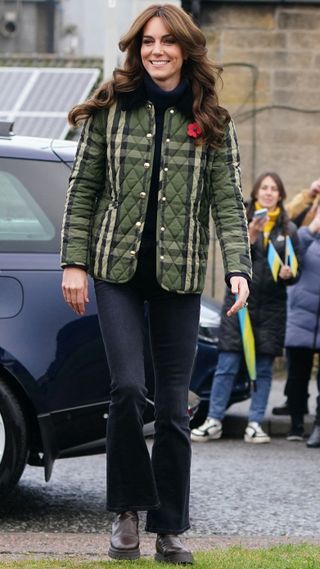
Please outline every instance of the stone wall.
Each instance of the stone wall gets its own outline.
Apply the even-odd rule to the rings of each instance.
[[[230,3],[222,5],[206,2],[202,9],[202,28],[207,37],[210,57],[224,66],[223,79],[224,85],[220,95],[221,103],[229,109],[236,123],[240,146],[244,194],[248,197],[254,177],[268,168],[277,171],[283,178],[289,198],[320,175],[320,5],[284,5]],[[212,254],[211,250],[207,279],[206,292],[221,298],[223,293],[223,274],[219,251],[217,255],[216,270],[212,271]]]

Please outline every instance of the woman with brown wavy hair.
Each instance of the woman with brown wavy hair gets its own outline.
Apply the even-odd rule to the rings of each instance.
[[[111,375],[111,399],[107,429],[107,509],[116,513],[108,555],[116,559],[137,559],[140,555],[138,528],[138,511],[147,511],[146,530],[157,534],[155,559],[172,563],[193,563],[192,555],[178,536],[189,528],[190,434],[188,412],[188,390],[196,348],[201,294],[204,287],[209,241],[209,216],[212,211],[223,254],[227,285],[238,297],[227,313],[233,316],[246,302],[251,269],[246,219],[241,190],[238,148],[234,126],[227,111],[219,106],[215,86],[220,70],[211,63],[207,56],[205,37],[184,11],[172,5],[154,5],[142,11],[120,42],[120,50],[127,52],[124,66],[114,71],[112,79],[102,84],[90,100],[74,108],[68,116],[72,125],[84,122],[67,195],[62,235],[61,264],[64,270],[62,287],[65,300],[78,315],[84,314],[88,296],[88,272],[94,279],[99,320]],[[151,459],[143,437],[142,418],[146,402],[143,353],[145,318],[145,303],[147,303],[151,346],[155,373],[155,436]]]
[[[98,109],[108,108],[114,103],[119,93],[129,93],[135,91],[144,79],[146,70],[140,54],[144,27],[157,10],[161,19],[169,32],[182,49],[184,55],[181,71],[181,78],[186,77],[190,83],[192,98],[192,111],[193,117],[202,130],[201,141],[194,141],[200,144],[204,141],[216,148],[223,137],[225,125],[230,121],[230,116],[227,110],[219,106],[216,90],[216,83],[222,73],[222,68],[213,64],[207,56],[206,39],[202,32],[182,10],[170,5],[161,6],[151,6],[138,16],[126,35],[122,36],[119,46],[120,50],[127,53],[123,67],[115,69],[111,80],[102,83],[90,99],[84,103],[75,106],[70,112],[68,118],[71,125],[76,126]],[[143,44],[147,45],[145,39]]]

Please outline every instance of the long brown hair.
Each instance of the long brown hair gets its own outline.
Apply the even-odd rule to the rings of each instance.
[[[271,177],[276,185],[279,192],[279,200],[277,205],[280,209],[279,223],[282,224],[285,233],[287,233],[289,218],[284,207],[284,201],[287,196],[284,184],[280,176],[276,172],[270,171],[266,171],[258,176],[254,183],[250,196],[251,200],[247,209],[247,215],[249,220],[251,219],[255,210],[255,204],[257,201],[257,197],[258,191],[265,177]]]
[[[223,137],[225,125],[229,122],[230,116],[227,110],[219,106],[218,98],[216,90],[216,83],[222,73],[222,68],[216,65],[208,58],[205,37],[201,30],[195,25],[191,18],[185,11],[170,4],[155,4],[144,10],[134,21],[129,30],[120,40],[119,47],[122,52],[127,52],[123,67],[114,70],[112,79],[102,83],[89,100],[74,107],[69,113],[68,118],[71,125],[76,126],[100,108],[109,108],[116,99],[117,93],[132,92],[142,83],[145,72],[141,59],[140,52],[144,27],[149,20],[154,17],[160,17],[170,32],[177,40],[181,46],[186,58],[182,67],[182,76],[189,80],[193,95],[193,112],[194,118],[201,128],[203,134],[202,141],[214,147],[219,146]]]

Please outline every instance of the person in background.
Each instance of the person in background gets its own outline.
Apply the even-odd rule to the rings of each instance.
[[[308,224],[313,220],[320,202],[320,177],[311,183],[309,188],[302,191],[295,195],[293,199],[286,203],[286,210],[291,220],[295,223],[297,227],[309,225]],[[286,398],[285,402],[281,405],[277,406],[272,409],[272,413],[275,415],[289,415],[288,396],[288,377],[284,389],[284,394]],[[308,414],[308,400],[309,394],[307,394],[307,398],[305,404],[304,414]]]
[[[316,213],[318,205],[320,204],[320,177],[311,183],[309,189],[303,190],[294,196],[292,200],[286,204],[286,210],[291,220],[295,223],[297,227],[308,225],[313,219]]]
[[[261,427],[267,405],[272,379],[272,365],[275,357],[282,354],[285,330],[287,287],[295,282],[291,269],[286,262],[286,236],[290,236],[296,251],[297,248],[297,227],[289,220],[284,207],[286,192],[282,181],[278,174],[273,172],[267,172],[260,175],[254,184],[248,209],[249,230],[253,268],[253,276],[248,303],[248,308],[255,340],[257,380],[256,390],[252,392],[248,423],[244,436],[245,442],[257,444],[270,442],[270,438]],[[195,442],[204,442],[221,438],[222,433],[222,423],[236,376],[240,368],[243,357],[242,341],[238,317],[227,319],[225,315],[232,303],[232,294],[227,290],[223,305],[219,341],[219,354],[217,366],[212,385],[208,416],[202,425],[192,430],[191,439]],[[268,262],[268,249],[270,240],[283,262],[276,281],[275,281]],[[259,212],[263,207],[268,212],[261,217]]]
[[[288,378],[287,389],[289,410],[291,418],[291,428],[286,439],[292,441],[304,439],[304,428],[303,421],[308,393],[308,386],[312,371],[315,353],[320,353],[320,207],[318,207],[313,220],[308,226],[301,227],[298,231],[301,254],[301,275],[299,281],[290,290],[288,297],[288,311],[285,341],[288,357]],[[313,431],[307,443],[308,447],[320,447],[320,396],[318,394],[316,416]],[[319,377],[318,373],[318,389],[320,394]]]
[[[192,553],[178,537],[189,528],[189,498],[191,453],[188,409],[188,391],[197,343],[200,303],[205,278],[208,252],[210,210],[213,215],[223,254],[226,281],[235,297],[228,310],[230,316],[246,304],[251,276],[251,265],[246,216],[241,190],[239,156],[235,129],[228,112],[218,104],[216,85],[219,69],[208,59],[205,36],[184,11],[170,4],[158,4],[147,7],[137,18],[119,44],[126,57],[123,66],[115,70],[112,79],[102,84],[90,100],[74,108],[68,116],[74,126],[85,119],[67,195],[62,235],[61,262],[63,269],[62,287],[65,300],[78,315],[84,314],[88,296],[88,273],[94,277],[98,314],[111,376],[111,400],[107,425],[107,509],[115,514],[108,554],[114,559],[136,559],[140,557],[138,511],[147,511],[146,530],[157,534],[155,560],[171,563],[193,563]],[[155,372],[155,433],[151,459],[143,433],[143,414],[146,404],[144,358],[145,302],[148,306],[149,327]]]

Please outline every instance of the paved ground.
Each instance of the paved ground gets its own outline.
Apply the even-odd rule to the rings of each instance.
[[[204,549],[217,545],[241,544],[252,547],[306,541],[320,544],[319,493],[319,479],[320,449],[307,449],[304,443],[288,443],[284,437],[275,435],[287,432],[289,425],[288,418],[276,418],[269,413],[272,406],[283,401],[283,382],[275,381],[265,423],[273,436],[272,444],[259,447],[245,444],[242,439],[247,414],[248,402],[235,406],[229,410],[225,431],[233,436],[201,445],[193,444],[193,459],[191,493],[191,529],[186,535],[192,549]],[[5,507],[1,507],[0,530],[0,559],[31,556],[41,557],[82,556],[89,558],[104,558],[113,517],[105,512],[105,456],[99,456],[57,461],[50,484],[44,483],[42,469],[28,467],[15,493]],[[143,533],[144,519],[141,515],[142,549],[144,555],[152,555],[154,546],[154,538]],[[315,382],[311,386],[311,411],[314,407]],[[309,429],[313,420],[310,416],[306,421]]]
[[[268,433],[272,436],[285,436],[289,429],[290,425],[289,417],[276,416],[272,415],[272,407],[282,405],[285,401],[285,397],[283,393],[285,384],[284,380],[277,379],[273,381],[267,409],[263,426]],[[234,437],[241,436],[246,426],[249,406],[251,405],[249,400],[232,406],[227,412],[224,424],[224,431],[227,436]],[[317,386],[314,378],[309,385],[309,415],[305,416],[305,428],[306,434],[310,433],[312,427],[316,405]]]

